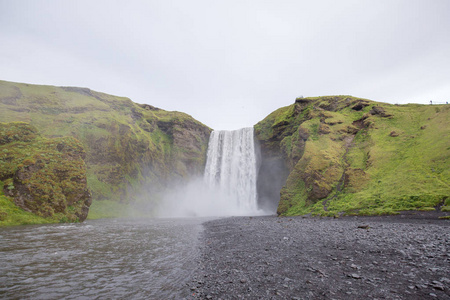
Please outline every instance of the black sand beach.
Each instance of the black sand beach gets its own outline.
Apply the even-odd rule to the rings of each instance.
[[[189,285],[189,299],[373,299],[450,299],[450,220],[405,215],[388,217],[349,217],[337,219],[304,218],[300,217],[289,218],[267,217],[235,217],[206,222],[202,239],[203,244],[196,273]]]

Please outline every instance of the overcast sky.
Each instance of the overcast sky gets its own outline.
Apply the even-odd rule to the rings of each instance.
[[[236,129],[253,125],[277,108],[291,104],[298,96],[351,95],[389,103],[422,103],[450,101],[450,0],[401,0],[291,1],[235,0],[217,1],[212,0],[110,1],[44,1],[0,0],[0,80],[62,86],[80,86],[111,94],[128,97],[139,103],[146,103],[168,110],[184,111],[214,129]]]

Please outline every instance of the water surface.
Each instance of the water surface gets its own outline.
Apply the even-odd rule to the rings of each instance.
[[[115,219],[111,220],[89,220],[81,224],[61,224],[22,226],[0,229],[0,298],[56,299],[134,298],[132,299],[179,298],[188,294],[186,283],[195,266],[195,259],[198,254],[198,239],[204,219],[170,219],[132,220]]]

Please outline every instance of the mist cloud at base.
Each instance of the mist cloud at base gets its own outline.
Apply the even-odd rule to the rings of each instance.
[[[274,212],[265,211],[261,209],[253,210],[241,207],[235,198],[231,196],[229,192],[218,189],[214,189],[210,187],[204,182],[203,178],[196,178],[185,184],[174,187],[166,192],[163,196],[160,203],[155,210],[155,217],[190,217],[233,216],[246,216],[267,215]]]

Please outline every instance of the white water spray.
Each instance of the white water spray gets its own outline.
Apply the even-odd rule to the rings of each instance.
[[[233,203],[228,203],[231,207],[235,207],[241,214],[258,214],[257,197],[257,190],[256,186],[258,169],[253,132],[253,127],[232,131],[212,131],[208,147],[206,167],[204,174],[204,180],[210,188],[217,190],[218,193],[227,195],[229,199]]]
[[[198,217],[213,216],[236,216],[261,215],[267,213],[258,209],[257,200],[257,182],[258,164],[253,134],[253,128],[246,128],[234,131],[212,131],[209,141],[205,171],[203,177],[190,180],[187,184],[173,187],[166,193],[163,200],[156,211],[156,215],[163,217],[179,217],[194,216]]]

